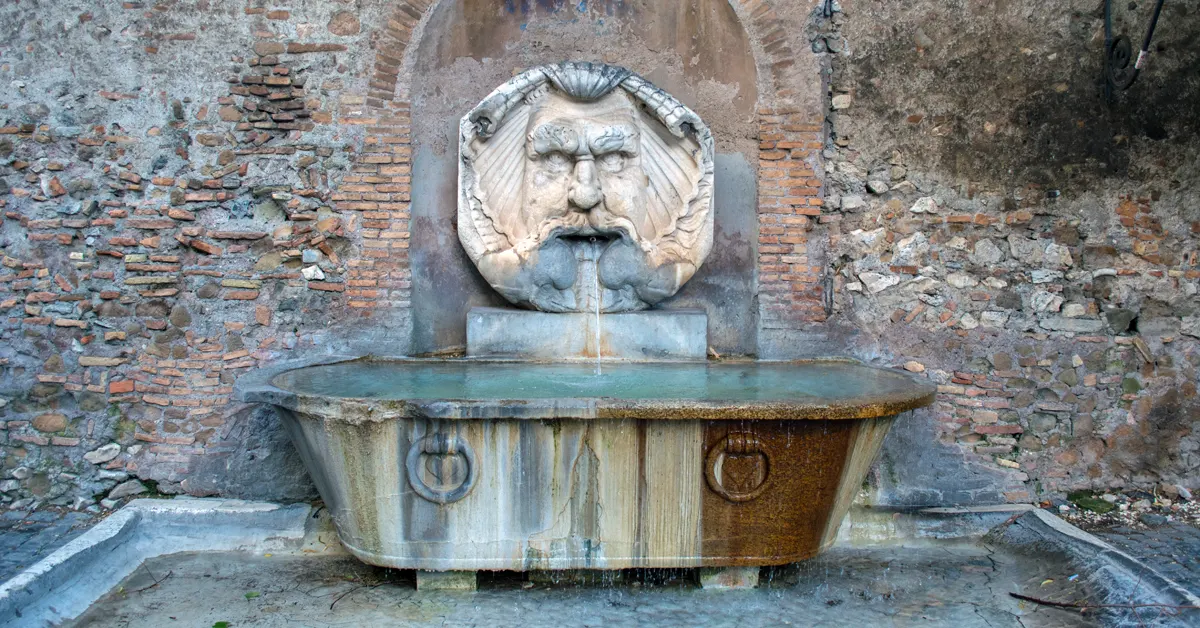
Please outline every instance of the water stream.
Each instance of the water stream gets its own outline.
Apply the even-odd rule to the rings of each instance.
[[[602,369],[601,362],[602,358],[601,351],[601,313],[602,291],[598,273],[598,267],[599,251],[596,245],[596,237],[591,239],[593,246],[593,262],[592,266],[594,282],[593,281],[594,291],[593,299],[595,304],[595,337],[596,357],[595,374],[598,376],[602,374]]]

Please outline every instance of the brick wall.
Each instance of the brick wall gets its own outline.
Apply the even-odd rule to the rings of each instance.
[[[212,492],[221,483],[187,484],[197,466],[245,448],[246,411],[231,399],[234,380],[248,369],[296,351],[321,351],[332,322],[408,305],[407,233],[409,168],[408,121],[403,106],[392,106],[385,115],[356,116],[363,89],[346,57],[367,55],[361,31],[343,14],[293,15],[290,11],[255,7],[168,10],[131,4],[79,16],[76,38],[92,30],[138,32],[149,44],[130,63],[154,68],[165,83],[177,79],[194,54],[207,54],[208,70],[189,91],[154,90],[154,76],[126,81],[119,70],[67,86],[98,122],[72,126],[63,108],[43,112],[36,92],[0,108],[5,189],[0,307],[3,311],[4,420],[0,425],[8,503],[45,502],[80,506],[130,476],[155,481],[163,492]],[[22,63],[50,56],[54,42],[34,42],[23,57],[5,54],[3,70],[17,73]],[[158,32],[166,19],[195,30],[181,35]],[[109,54],[93,42],[72,51],[76,55]],[[315,19],[323,25],[300,36],[298,28]]]
[[[767,109],[760,112],[759,191],[758,279],[760,326],[767,328],[790,328],[824,320],[826,315],[823,282],[822,260],[810,254],[810,236],[822,213],[823,198],[822,181],[815,170],[823,144],[823,122],[813,122],[802,111]]]

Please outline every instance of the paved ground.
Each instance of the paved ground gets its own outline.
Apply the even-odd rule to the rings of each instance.
[[[93,515],[72,511],[43,510],[30,512],[17,510],[0,512],[0,584],[49,554],[87,529],[95,519]]]
[[[1183,586],[1196,595],[1200,595],[1200,529],[1182,523],[1171,523],[1148,529],[1136,529],[1121,527],[1092,532],[1099,537],[1130,554],[1160,573]]]
[[[699,590],[689,579],[690,572],[633,572],[623,581],[584,585],[525,582],[519,575],[494,575],[481,579],[481,590],[474,593],[415,591],[411,573],[371,568],[349,557],[266,556],[242,554],[183,554],[153,559],[76,621],[75,626],[157,627],[162,626],[358,626],[517,626],[524,628],[583,626],[905,626],[909,625],[996,628],[1074,627],[1096,625],[1078,613],[1028,605],[1006,595],[1012,590],[1058,599],[1079,600],[1089,596],[1080,582],[1069,580],[1070,569],[1051,557],[1021,558],[972,544],[942,543],[935,547],[834,548],[818,559],[773,572],[760,588],[740,591]]]
[[[1060,601],[1093,600],[1063,561],[1051,556],[1017,557],[977,545],[946,543],[931,547],[835,548],[816,560],[770,572],[759,590],[717,593],[696,589],[690,572],[629,572],[624,579],[608,577],[587,584],[531,582],[512,574],[482,575],[479,593],[461,594],[414,591],[411,572],[377,569],[340,554],[265,557],[242,554],[181,554],[151,560],[75,623],[80,626],[236,625],[283,626],[431,625],[553,627],[604,625],[889,625],[938,625],[1029,628],[1037,626],[1141,625],[1150,626],[1189,625],[1144,608],[1137,618],[1127,610],[1103,617],[1028,605],[1009,598],[1009,591]],[[0,512],[0,583],[81,533],[96,518],[76,511]],[[1149,529],[1113,528],[1093,532],[1200,595],[1200,528],[1174,523]]]

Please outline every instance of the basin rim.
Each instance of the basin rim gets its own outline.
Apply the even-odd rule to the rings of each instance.
[[[872,395],[847,402],[824,403],[805,400],[755,401],[676,399],[624,399],[609,397],[574,397],[519,399],[475,399],[431,398],[387,399],[332,396],[293,391],[276,385],[275,379],[285,373],[305,368],[361,361],[418,364],[441,364],[457,362],[523,364],[535,361],[461,358],[382,358],[374,356],[330,355],[275,364],[244,374],[235,383],[235,395],[239,401],[268,403],[290,411],[319,416],[328,421],[355,424],[404,419],[489,420],[526,419],[760,420],[839,420],[870,419],[897,415],[929,405],[935,400],[936,385],[904,371],[869,365],[855,359],[834,357],[799,360],[754,360],[758,363],[785,364],[842,363],[873,371],[886,371],[889,376],[906,380],[905,390],[898,393]]]

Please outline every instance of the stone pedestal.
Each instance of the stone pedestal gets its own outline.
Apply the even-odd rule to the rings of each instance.
[[[760,567],[722,567],[718,568],[700,568],[699,575],[701,587],[706,590],[751,589],[755,588],[759,581]]]
[[[652,310],[599,315],[599,321],[594,313],[548,313],[529,310],[479,307],[469,311],[467,326],[467,353],[469,357],[480,358],[547,360],[595,359],[598,353],[601,358],[635,361],[644,360],[705,360],[707,348],[707,315],[701,310]]]
[[[437,571],[417,570],[416,575],[416,581],[417,589],[421,591],[437,590],[460,591],[475,591],[477,587],[477,571]]]

